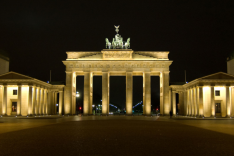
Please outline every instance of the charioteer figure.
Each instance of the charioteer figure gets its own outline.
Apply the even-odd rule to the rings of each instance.
[[[130,38],[128,38],[126,42],[122,40],[124,39],[121,37],[122,36],[118,34],[119,30],[119,26],[114,26],[116,29],[115,30],[117,34],[115,35],[115,39],[114,37],[112,42],[113,43],[109,42],[108,38],[104,39],[106,40],[106,48],[111,49],[126,49],[130,48]]]

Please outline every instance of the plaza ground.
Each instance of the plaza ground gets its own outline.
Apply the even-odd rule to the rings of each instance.
[[[0,117],[0,156],[11,155],[98,155],[234,155],[234,119],[228,118],[207,118],[175,117],[171,119],[167,116],[161,117],[155,116],[151,117],[139,116],[55,116],[17,117]]]

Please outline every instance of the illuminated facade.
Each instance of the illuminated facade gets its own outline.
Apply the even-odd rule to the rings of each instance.
[[[173,114],[176,115],[176,93],[180,94],[179,95],[178,112],[181,115],[199,116],[206,117],[218,116],[223,117],[234,116],[234,76],[223,72],[217,73],[200,78],[183,85],[170,85],[170,94]]]
[[[62,114],[63,102],[63,91],[64,85],[52,85],[47,83],[28,76],[24,75],[14,72],[10,72],[0,75],[0,115],[20,115],[24,116],[31,115],[40,115],[57,114],[57,107],[59,107],[59,114]],[[57,96],[59,92],[59,101]]]
[[[132,114],[133,83],[133,76],[143,76],[143,114],[147,115],[151,115],[151,76],[160,76],[160,114],[168,115],[171,109],[171,106],[169,100],[169,66],[171,65],[172,61],[168,59],[169,52],[163,51],[134,51],[130,49],[103,49],[105,50],[94,52],[83,52],[71,51],[67,52],[67,59],[63,62],[66,67],[66,84],[64,98],[64,108],[65,114],[75,114],[76,106],[76,76],[80,75],[84,75],[84,94],[83,109],[84,115],[92,115],[93,93],[93,76],[97,75],[102,76],[102,114],[109,115],[109,95],[110,85],[109,80],[110,76],[126,76],[126,112],[128,115]]]

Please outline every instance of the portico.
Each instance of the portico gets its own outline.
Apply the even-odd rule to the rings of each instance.
[[[173,113],[175,116],[175,109],[176,105],[175,98],[175,93],[179,93],[179,102],[178,107],[180,115],[199,116],[203,117],[217,117],[215,116],[225,117],[234,116],[234,76],[223,72],[212,74],[192,81],[186,84],[182,85],[170,85],[170,92],[172,92],[172,101]]]
[[[133,76],[143,76],[143,98],[143,114],[147,115],[151,115],[151,76],[160,76],[160,112],[163,116],[169,114],[171,107],[169,101],[169,67],[172,62],[168,58],[169,51],[134,51],[130,49],[103,49],[105,50],[94,52],[89,52],[67,51],[67,59],[63,62],[66,67],[66,83],[64,99],[64,104],[65,114],[75,114],[76,107],[75,109],[76,81],[76,76],[80,75],[84,75],[84,96],[83,107],[84,115],[92,115],[93,85],[93,76],[97,75],[102,76],[102,115],[109,115],[109,91],[111,86],[109,82],[110,76],[126,76],[126,112],[128,115],[132,115],[133,81]]]
[[[41,81],[31,77],[14,72],[9,72],[4,74],[0,75],[0,115],[20,115],[24,116],[31,115],[50,115],[57,114],[56,110],[57,106],[56,107],[57,101],[57,95],[59,94],[59,107],[60,107],[59,112],[60,116],[62,114],[63,104],[63,91],[64,85],[52,85],[48,83]]]

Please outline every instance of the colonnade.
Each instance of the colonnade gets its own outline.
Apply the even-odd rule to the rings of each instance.
[[[184,89],[184,91],[172,91],[172,108],[174,116],[176,113],[176,93],[179,93],[179,105],[178,107],[180,116],[181,115],[198,116],[202,116],[207,117],[218,116],[215,112],[216,103],[220,103],[221,107],[221,114],[220,112],[221,117],[234,116],[234,89],[232,86],[226,85],[228,86],[211,85],[207,85],[205,86],[195,86],[189,87]],[[219,91],[219,95],[215,95],[215,91]]]
[[[0,86],[0,114],[3,115],[12,115],[12,102],[17,102],[17,110],[16,115],[24,115],[22,116],[31,115],[44,115],[57,114],[57,96],[59,92],[59,114],[62,114],[63,108],[63,91],[56,91],[52,89],[46,87],[35,85],[25,85],[19,84],[17,85],[4,85]],[[13,96],[13,90],[17,90],[17,94]]]
[[[96,75],[94,72],[87,71],[81,72],[72,72],[66,71],[66,83],[64,100],[64,104],[65,114],[75,114],[76,92],[76,75],[84,75],[84,92],[83,111],[84,115],[92,115],[93,95],[93,76]],[[160,76],[160,113],[168,115],[170,110],[169,97],[169,71],[165,71],[163,72],[158,72],[156,76]],[[109,102],[110,96],[109,98],[110,84],[110,76],[117,76],[117,73],[113,74],[107,70],[97,74],[97,75],[102,76],[102,115],[109,115]],[[143,114],[147,115],[151,115],[151,76],[156,74],[150,72],[140,72],[143,77]],[[133,99],[133,77],[135,73],[131,71],[125,72],[126,80],[126,115],[132,115]],[[139,77],[139,71],[138,74]]]

